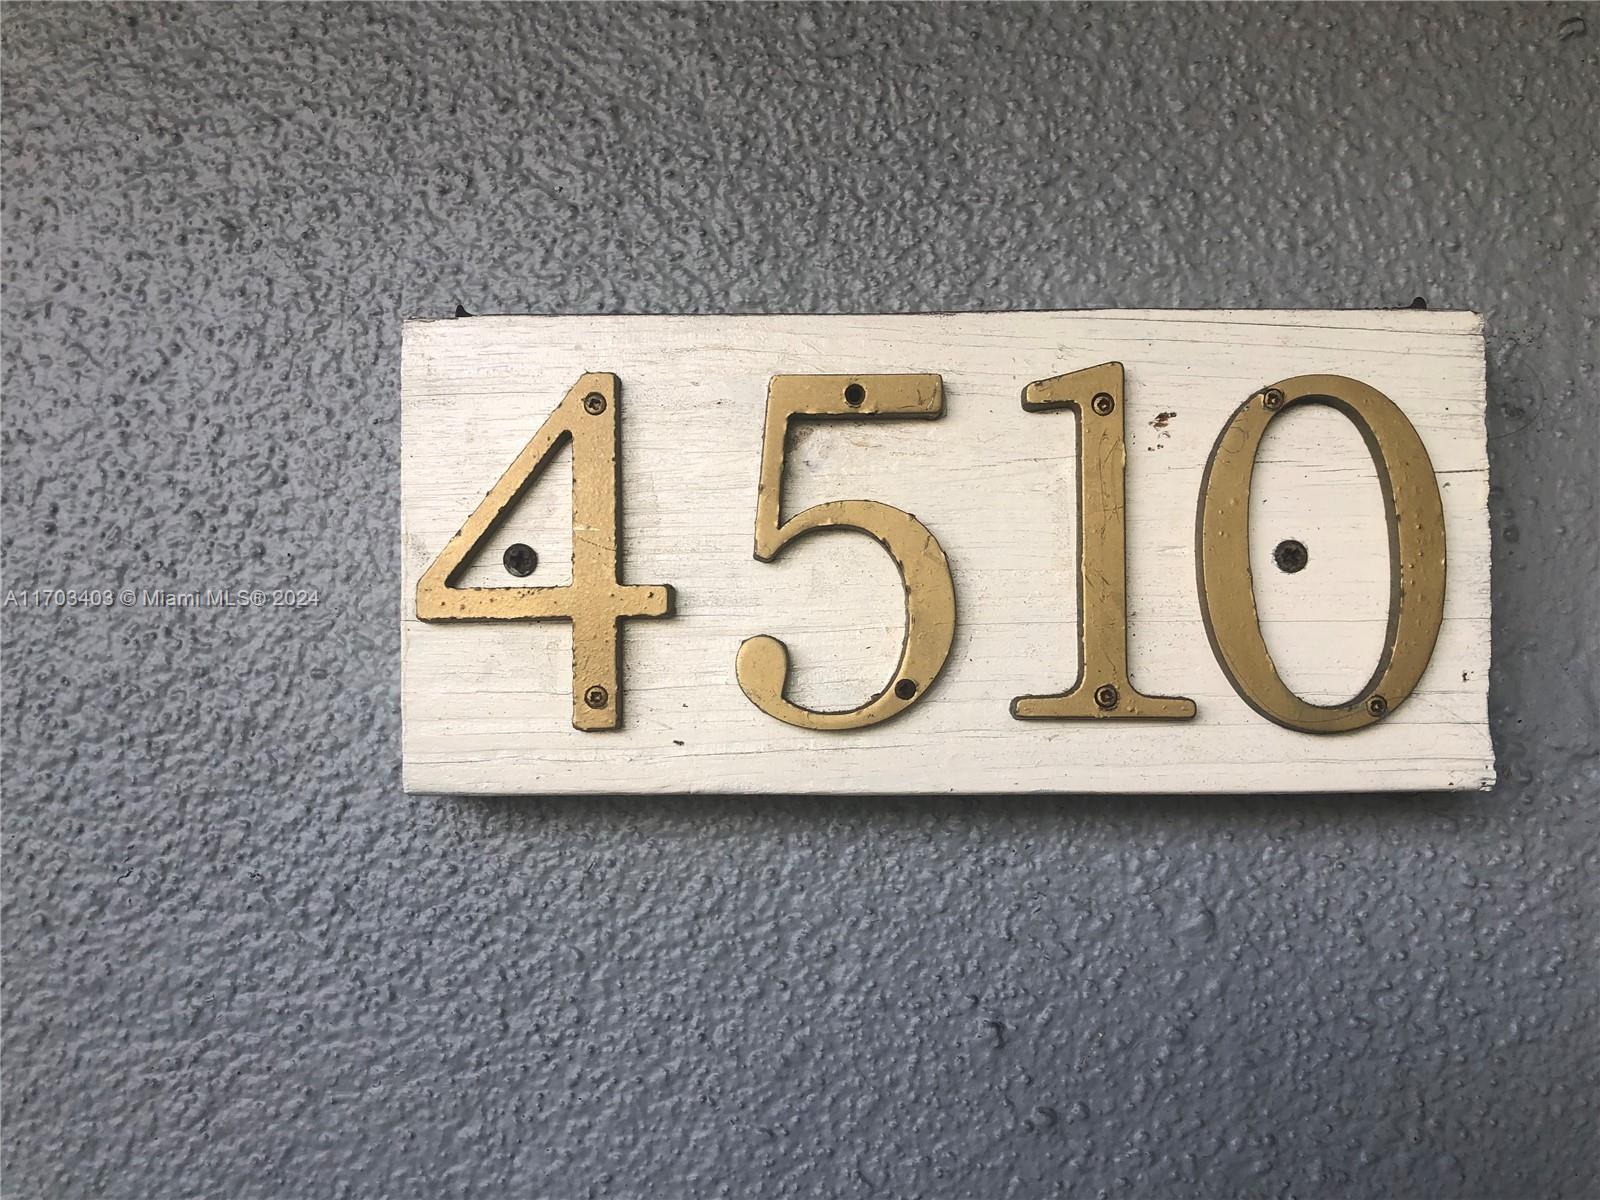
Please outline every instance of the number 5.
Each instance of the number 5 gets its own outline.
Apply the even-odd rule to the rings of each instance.
[[[935,536],[914,516],[886,504],[868,500],[833,501],[808,508],[784,522],[780,520],[782,479],[787,431],[791,415],[836,418],[937,418],[943,411],[942,380],[936,373],[856,376],[774,375],[769,386],[755,528],[755,559],[772,562],[787,544],[808,532],[853,528],[880,541],[897,565],[905,592],[906,631],[899,662],[884,690],[860,707],[845,711],[820,712],[795,705],[783,695],[790,665],[787,647],[767,634],[750,637],[739,647],[736,674],[742,690],[761,711],[796,727],[819,730],[858,729],[876,724],[902,713],[930,686],[945,663],[952,644],[955,619],[954,587],[947,558]]]

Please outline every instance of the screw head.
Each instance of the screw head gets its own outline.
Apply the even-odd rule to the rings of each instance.
[[[520,542],[507,547],[503,555],[503,564],[510,574],[517,577],[526,577],[536,569],[538,562],[537,552],[527,545]]]
[[[902,678],[894,685],[894,693],[901,700],[910,700],[917,694],[918,688],[917,683],[910,679]]]
[[[857,407],[863,403],[866,397],[866,390],[861,384],[852,382],[846,386],[843,392],[843,398],[848,406]]]
[[[1266,391],[1263,397],[1263,406],[1269,410],[1277,410],[1283,406],[1285,399],[1284,394],[1281,390],[1273,388]]]
[[[1389,706],[1385,698],[1381,695],[1374,694],[1366,701],[1366,708],[1370,715],[1377,719],[1386,715]]]
[[[605,412],[607,405],[606,398],[598,393],[590,393],[583,399],[583,406],[586,412],[592,415],[599,415]]]
[[[1096,705],[1103,710],[1110,710],[1115,708],[1119,699],[1119,690],[1113,685],[1109,683],[1102,685],[1095,690],[1094,697]]]
[[[1286,539],[1276,546],[1273,553],[1274,562],[1280,570],[1286,573],[1297,573],[1307,565],[1309,556],[1306,546],[1296,539]]]
[[[596,685],[588,688],[584,694],[584,700],[588,707],[598,709],[605,708],[609,700],[609,694],[606,688],[602,686]]]
[[[1115,400],[1109,393],[1097,393],[1092,399],[1091,404],[1092,409],[1096,414],[1104,416],[1110,414],[1115,409]]]

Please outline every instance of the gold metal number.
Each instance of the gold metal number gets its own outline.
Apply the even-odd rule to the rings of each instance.
[[[1445,535],[1440,491],[1426,450],[1411,422],[1386,395],[1354,379],[1331,375],[1305,375],[1283,380],[1252,395],[1236,412],[1218,437],[1203,478],[1197,524],[1198,586],[1204,622],[1215,656],[1235,690],[1257,712],[1284,727],[1310,733],[1336,733],[1364,728],[1392,712],[1411,694],[1430,660],[1442,620],[1446,572]],[[1382,492],[1390,548],[1391,594],[1385,643],[1373,676],[1357,696],[1340,705],[1311,705],[1289,689],[1279,677],[1259,625],[1249,558],[1249,501],[1253,468],[1260,441],[1273,418],[1299,404],[1323,404],[1340,411],[1356,426],[1371,453]]]
[[[883,690],[862,706],[846,711],[819,712],[798,706],[783,696],[790,663],[786,645],[767,634],[749,638],[740,646],[736,661],[737,679],[748,698],[764,712],[796,727],[819,730],[857,729],[876,724],[901,713],[929,688],[944,664],[952,644],[955,620],[954,586],[948,562],[935,536],[912,515],[883,503],[866,500],[833,501],[808,508],[781,522],[781,492],[787,430],[791,416],[835,418],[937,418],[943,411],[942,380],[937,374],[889,374],[852,376],[782,375],[773,377],[769,387],[755,528],[755,558],[772,562],[787,544],[810,531],[853,528],[880,541],[897,565],[905,592],[906,632],[899,663]]]
[[[613,373],[588,373],[581,377],[422,576],[416,594],[417,617],[422,620],[571,620],[573,627],[573,726],[584,731],[615,729],[620,725],[622,701],[619,625],[624,618],[670,616],[674,592],[669,585],[624,585],[619,581],[618,424],[619,381]],[[568,585],[533,587],[459,588],[452,586],[472,552],[491,532],[567,438],[572,441],[573,515],[572,581]]]
[[[1068,409],[1076,414],[1079,434],[1077,459],[1079,500],[1078,575],[1080,670],[1075,684],[1064,693],[1019,696],[1011,702],[1011,714],[1017,719],[1193,719],[1197,709],[1191,698],[1148,696],[1135,690],[1128,676],[1126,612],[1124,367],[1114,361],[1029,384],[1023,393],[1022,406],[1029,413]]]

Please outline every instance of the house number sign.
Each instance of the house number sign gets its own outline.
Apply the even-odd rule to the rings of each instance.
[[[873,792],[1358,790],[1481,787],[1494,778],[1485,707],[1489,640],[1482,332],[1476,316],[1405,311],[1371,313],[1058,313],[889,316],[469,318],[408,324],[403,365],[404,745],[407,788],[435,792]]]

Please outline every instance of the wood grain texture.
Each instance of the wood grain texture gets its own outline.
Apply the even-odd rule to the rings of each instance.
[[[1487,722],[1490,610],[1482,325],[1474,314],[1412,312],[1099,312],[904,316],[492,317],[408,323],[403,360],[402,629],[405,781],[408,791],[480,793],[753,792],[1199,792],[1457,789],[1487,787],[1495,776]],[[1378,727],[1320,738],[1280,728],[1257,716],[1228,685],[1207,644],[1196,593],[1193,530],[1202,469],[1220,428],[1254,388],[1295,374],[1351,375],[1385,392],[1408,414],[1425,443],[1442,489],[1449,559],[1444,621],[1432,661],[1415,694]],[[622,387],[622,580],[667,582],[678,590],[677,616],[624,626],[625,727],[605,734],[571,729],[570,627],[564,623],[425,624],[415,619],[416,580],[579,376],[588,371],[616,372]],[[741,640],[759,632],[783,638],[794,656],[793,699],[813,707],[851,707],[883,686],[902,638],[903,598],[883,548],[859,533],[804,537],[767,565],[751,554],[766,383],[774,373],[939,372],[947,413],[931,422],[802,421],[790,439],[783,514],[830,499],[876,498],[915,514],[938,536],[955,572],[959,628],[940,681],[902,717],[849,733],[796,730],[760,713],[740,691],[732,665]],[[1268,430],[1257,465],[1250,551],[1264,633],[1285,681],[1312,701],[1348,699],[1368,678],[1383,640],[1390,569],[1378,487],[1370,458],[1353,426],[1335,412],[1289,411]],[[1006,710],[1013,696],[1059,690],[1076,676],[1074,425],[1070,413],[1023,414],[1019,396],[1028,382],[1110,360],[1127,364],[1129,651],[1133,681],[1145,692],[1193,697],[1199,715],[1186,723],[1016,722]],[[510,585],[500,554],[518,540],[539,550],[538,584],[570,577],[570,470],[555,460],[461,578],[464,585]],[[1272,547],[1291,536],[1310,548],[1309,566],[1290,576],[1272,566]]]

